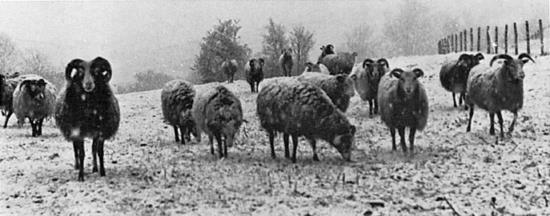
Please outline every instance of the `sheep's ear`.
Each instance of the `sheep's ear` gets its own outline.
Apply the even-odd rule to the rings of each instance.
[[[531,57],[531,56],[525,53],[523,53],[519,55],[518,58],[520,60],[524,63],[523,64],[527,63],[529,60],[533,62],[534,64],[535,62]]]
[[[336,80],[341,83],[344,83],[346,80],[346,75],[344,74],[340,74],[336,76]]]
[[[250,68],[253,68],[255,63],[254,59],[250,59],[252,60],[249,60],[248,65],[249,63]]]
[[[75,72],[73,75],[73,70],[78,69],[84,61],[80,59],[73,59],[73,60],[69,62],[67,66],[66,65],[65,76],[66,80],[72,80],[76,74]]]
[[[490,62],[490,66],[492,66],[493,62],[498,59],[505,59],[506,61],[506,63],[513,61],[513,58],[506,54],[498,54],[500,55],[495,55]]]
[[[482,53],[478,53],[474,56],[479,60],[483,60],[484,58],[483,54]]]
[[[40,79],[37,81],[37,85],[41,86],[45,86],[46,84],[46,83],[44,79]]]
[[[112,71],[110,63],[105,59],[101,57],[96,57],[91,63],[90,69],[93,70],[98,70],[101,75],[103,78],[104,82],[109,82],[112,76]]]
[[[369,65],[375,62],[371,59],[369,58],[368,58],[364,60],[362,66],[364,68],[365,68]]]
[[[356,74],[352,74],[348,77],[350,77],[350,79],[355,80],[353,81],[357,80],[357,75]]]
[[[402,74],[403,70],[399,68],[395,68],[397,69],[393,69],[390,73],[390,75],[394,77],[399,78],[401,77],[401,72]]]
[[[261,68],[262,66],[263,68],[264,63],[264,59],[263,58],[259,58]]]
[[[387,69],[389,69],[389,65],[388,61],[384,58],[381,58],[377,60],[378,63]]]
[[[413,73],[415,73],[417,78],[423,76],[424,74],[424,73],[421,69],[417,68],[415,68],[414,70],[413,68]]]

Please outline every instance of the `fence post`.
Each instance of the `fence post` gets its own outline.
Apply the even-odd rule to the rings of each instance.
[[[461,30],[459,33],[459,51],[462,51],[463,47],[463,35]]]
[[[489,32],[490,28],[488,25],[486,28],[486,38],[487,50],[487,54],[491,54],[491,41]]]
[[[531,55],[530,54],[530,44],[529,29],[529,24],[527,20],[525,21],[526,33],[526,40],[527,50],[527,54]]]
[[[509,53],[508,52],[508,26],[506,23],[505,27],[504,36],[504,47],[505,45],[504,50],[505,54]]]
[[[458,36],[456,33],[454,36],[455,45],[454,52],[456,53],[458,49]]]
[[[544,40],[543,31],[544,31],[542,23],[542,19],[539,19],[539,27],[540,35],[541,51],[541,55],[545,55],[544,50]]]
[[[473,28],[470,28],[470,51],[472,51],[473,53],[474,49],[474,43],[473,32]]]
[[[478,27],[477,32],[477,52],[480,52],[481,50],[480,44],[481,42],[480,43],[481,39],[481,27]]]
[[[498,54],[498,45],[499,47],[498,42],[498,26],[495,26],[495,52],[493,53]]]
[[[465,51],[469,50],[467,48],[467,30],[464,30],[463,34],[464,32],[464,51]]]
[[[514,37],[515,51],[515,55],[519,54],[518,53],[518,43],[517,28],[516,22],[513,23],[514,33]]]

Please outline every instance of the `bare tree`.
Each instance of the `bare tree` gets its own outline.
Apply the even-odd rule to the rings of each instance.
[[[305,64],[309,57],[309,52],[313,46],[315,42],[313,38],[314,34],[311,32],[305,29],[305,27],[300,25],[301,26],[295,26],[292,31],[290,37],[290,45],[294,52],[296,57],[295,64],[296,66],[294,67],[296,72],[295,74],[298,74],[305,69]]]
[[[353,50],[358,53],[358,57],[363,57],[367,56],[368,57],[381,55],[380,50],[373,35],[373,31],[371,29],[368,25],[362,25],[355,28],[350,32],[345,35],[346,39],[345,46],[348,50]]]
[[[276,76],[281,75],[280,70],[278,63],[278,59],[281,54],[282,50],[288,46],[288,41],[285,35],[286,30],[282,24],[276,24],[270,17],[269,24],[265,27],[267,31],[263,36],[263,43],[262,54],[266,57],[265,61],[264,70],[264,77],[272,77]]]
[[[8,36],[4,34],[0,34],[0,73],[4,74],[14,72],[16,66],[17,58],[17,51],[16,47],[14,43],[9,36]]]
[[[21,67],[22,69],[22,73],[27,74],[36,74],[42,76],[51,82],[58,87],[62,86],[64,82],[64,75],[61,70],[56,70],[52,64],[47,56],[41,52],[37,50],[27,50],[22,56],[22,63]]]

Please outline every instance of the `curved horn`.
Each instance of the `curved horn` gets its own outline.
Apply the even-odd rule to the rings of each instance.
[[[474,56],[479,60],[483,60],[484,58],[483,54],[482,53],[478,53]]]
[[[401,74],[402,72],[403,74],[403,70],[400,68],[397,68],[393,69],[390,73],[390,75],[396,77],[396,78],[400,78]]]
[[[418,68],[414,68],[412,72],[416,74],[416,77],[420,77],[424,75],[424,74],[423,70],[422,70]]]
[[[372,59],[368,58],[364,60],[362,66],[364,68],[368,65],[374,63],[374,61]]]
[[[506,54],[498,54],[500,55],[495,55],[490,62],[490,66],[492,66],[493,62],[498,59],[504,59],[508,61],[508,62],[513,61],[513,58],[510,56]]]
[[[531,60],[534,64],[535,62],[531,57],[531,56],[525,53],[523,53],[518,56],[519,61],[520,59],[524,64],[528,62],[528,60]],[[526,58],[528,59],[525,59]]]
[[[379,64],[388,68],[389,68],[389,61],[388,63],[387,59],[383,58],[381,58],[377,60],[377,64],[378,62]]]
[[[109,82],[112,76],[112,71],[110,63],[105,59],[101,57],[96,57],[91,63],[90,69],[92,70],[96,68],[98,68],[100,72],[100,73],[103,77],[105,82]]]
[[[66,80],[71,80],[73,78],[71,72],[72,74],[73,69],[75,69],[81,65],[84,61],[80,59],[73,59],[73,60],[69,62],[67,66],[66,65],[65,76]]]

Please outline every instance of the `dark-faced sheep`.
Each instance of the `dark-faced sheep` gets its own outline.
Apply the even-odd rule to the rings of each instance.
[[[320,63],[315,64],[311,62],[306,62],[305,65],[304,72],[302,73],[311,72],[316,72],[328,75],[330,75],[330,73],[327,67],[324,65]]]
[[[378,103],[377,99],[378,87],[381,79],[389,70],[389,63],[385,58],[381,58],[376,61],[366,58],[360,66],[356,65],[356,66],[350,75],[350,77],[353,81],[354,86],[360,97],[364,101],[368,101],[369,105],[369,115],[378,114]]]
[[[206,91],[198,92],[195,98],[192,108],[192,115],[198,127],[198,135],[200,136],[201,132],[205,132],[208,135],[211,153],[214,154],[213,138],[215,138],[218,144],[219,158],[227,157],[227,149],[232,146],[236,135],[243,121],[243,114],[240,100],[230,91],[223,86],[216,86],[215,88],[211,88]]]
[[[319,55],[318,62],[316,63],[320,63],[325,56],[331,54],[335,54],[334,46],[331,44],[327,44],[326,46],[324,45],[320,47],[321,52],[322,50],[320,57]]]
[[[292,49],[290,48],[286,49],[283,49],[281,55],[279,59],[279,63],[283,73],[283,76],[287,76],[288,77],[293,76],[291,75],[293,64],[292,53]]]
[[[228,83],[233,83],[234,79],[234,76],[238,68],[238,62],[234,59],[230,59],[232,60],[226,60],[223,62],[222,63],[221,68],[223,72],[227,77],[228,81]]]
[[[336,54],[329,54],[323,57],[319,63],[321,63],[325,65],[329,70],[331,75],[344,73],[342,74],[350,74],[350,73],[354,66],[357,53],[355,52],[351,53],[347,52],[339,52]]]
[[[259,84],[263,79],[264,76],[263,71],[264,61],[261,57],[257,59],[252,59],[248,61],[244,68],[246,78],[251,88],[251,92],[258,92],[258,88]]]
[[[93,172],[98,172],[96,157],[99,157],[99,172],[101,176],[105,176],[104,159],[104,141],[113,137],[116,133],[119,127],[120,117],[120,112],[118,102],[110,87],[109,82],[112,76],[111,64],[105,59],[100,56],[89,62],[79,59],[72,60],[66,67],[65,73],[66,85],[56,103],[55,116],[56,123],[65,139],[73,143],[75,158],[75,168],[79,170],[78,181],[84,181],[84,160],[85,156],[84,143],[84,138],[92,138]]]
[[[517,118],[517,114],[523,105],[523,80],[525,76],[523,69],[523,65],[529,61],[535,62],[528,54],[523,53],[519,55],[517,59],[513,59],[510,55],[500,54],[493,57],[489,65],[479,65],[473,68],[470,73],[467,84],[466,99],[466,103],[470,109],[467,131],[470,131],[472,118],[474,113],[474,105],[488,111],[490,118],[490,134],[494,136],[494,115],[496,114],[498,118],[500,127],[500,136],[504,138],[503,125],[503,121],[501,113],[502,110],[507,110],[513,113],[514,117],[509,129],[509,133],[513,132]],[[492,66],[496,60],[500,64]]]
[[[18,125],[22,126],[26,118],[28,119],[31,125],[33,137],[42,135],[42,129],[43,121],[54,113],[56,98],[56,89],[54,85],[40,76],[35,75],[33,76],[28,76],[19,83],[13,94],[13,104],[14,112],[18,120]]]
[[[18,78],[19,74],[18,72],[17,74],[13,75],[6,75],[0,74],[0,109],[2,110],[2,114],[6,116],[5,119],[4,126],[2,127],[6,128],[9,120],[11,116],[13,113],[13,93],[18,84],[21,80]]]
[[[466,85],[469,73],[471,69],[475,66],[479,64],[480,60],[484,59],[484,56],[480,53],[475,55],[465,54],[460,55],[459,59],[448,62],[443,64],[441,68],[439,76],[442,86],[448,91],[452,92],[452,95],[454,107],[458,107],[455,98],[455,93],[459,93],[459,105],[461,105],[466,91]]]
[[[407,147],[405,141],[405,128],[410,127],[409,140],[410,145],[409,149],[412,156],[414,152],[414,140],[416,130],[423,130],[426,125],[429,111],[428,99],[424,87],[417,79],[423,75],[423,70],[416,68],[411,71],[405,71],[398,68],[393,70],[383,77],[380,83],[378,93],[378,101],[380,104],[380,113],[382,121],[389,127],[392,138],[392,150],[396,151],[395,134],[396,128],[401,138],[400,142],[403,152],[407,153]]]
[[[169,124],[173,126],[175,137],[175,141],[179,143],[180,139],[178,132],[179,131],[181,135],[181,143],[185,145],[185,140],[193,133],[195,137],[198,137],[195,122],[192,117],[192,106],[195,95],[195,91],[192,84],[183,80],[173,80],[166,83],[161,92],[161,104],[164,120]]]
[[[257,100],[257,114],[260,120],[261,125],[268,133],[271,150],[271,156],[275,159],[274,143],[274,139],[277,132],[291,135],[294,144],[292,156],[292,161],[296,163],[296,151],[298,144],[298,136],[305,136],[309,141],[313,151],[313,160],[319,160],[316,151],[316,140],[321,139],[334,146],[346,161],[351,160],[351,152],[353,148],[353,143],[355,131],[355,127],[350,123],[346,117],[331,101],[324,91],[308,82],[301,82],[296,79],[286,78],[275,78],[266,83],[258,95]],[[287,138],[285,141],[285,157],[290,158]]]

